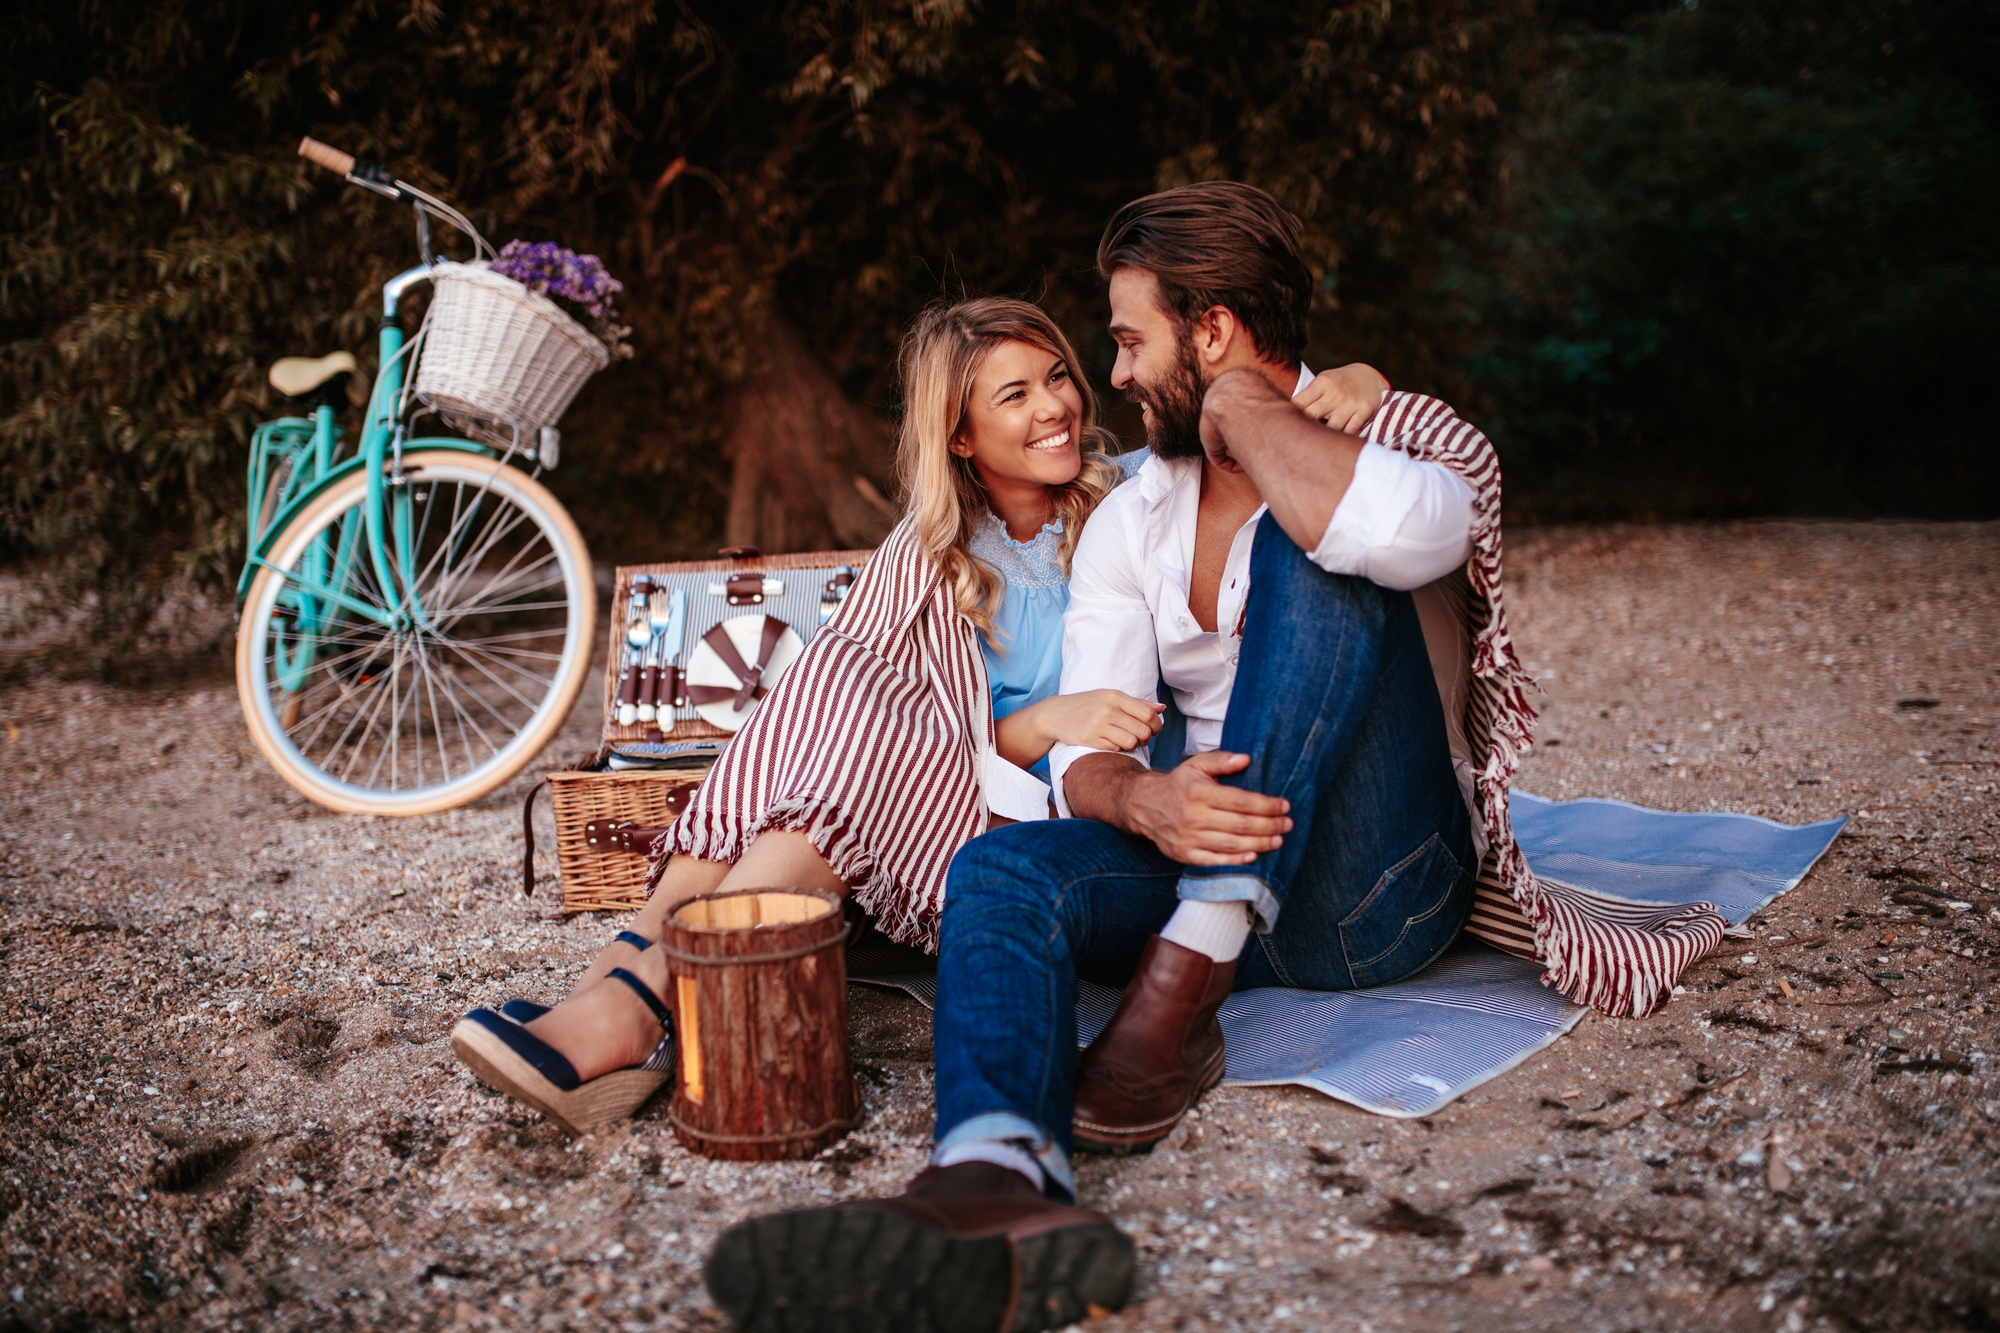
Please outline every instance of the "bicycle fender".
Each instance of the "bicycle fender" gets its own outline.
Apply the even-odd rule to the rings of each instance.
[[[271,521],[254,550],[249,552],[236,589],[236,602],[240,610],[259,565],[259,557],[265,557],[296,516],[331,487],[362,467],[367,455],[357,454],[336,464],[326,475],[294,497]],[[448,437],[433,437],[405,441],[403,447],[405,454],[422,450],[441,450],[461,452],[496,459],[501,454],[494,448],[468,440]]]

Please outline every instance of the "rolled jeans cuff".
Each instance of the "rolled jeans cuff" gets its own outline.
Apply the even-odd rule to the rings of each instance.
[[[1043,1169],[1052,1192],[1058,1192],[1062,1202],[1074,1204],[1076,1198],[1075,1179],[1068,1154],[1048,1133],[1024,1117],[1008,1112],[989,1112],[962,1122],[937,1139],[931,1161],[935,1164],[948,1149],[970,1141],[999,1141],[1019,1144]]]
[[[1253,929],[1260,934],[1271,933],[1283,906],[1266,883],[1254,875],[1239,874],[1183,875],[1177,885],[1177,896],[1183,900],[1210,902],[1243,902],[1249,905],[1253,914]]]

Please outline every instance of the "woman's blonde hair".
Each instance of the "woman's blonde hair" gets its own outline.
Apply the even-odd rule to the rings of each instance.
[[[1119,468],[1106,460],[1113,437],[1096,424],[1096,399],[1068,340],[1045,311],[1030,303],[1009,298],[985,297],[934,306],[919,317],[903,340],[899,358],[905,406],[898,441],[898,476],[919,541],[953,587],[957,608],[992,642],[995,634],[994,614],[1004,593],[1003,576],[972,554],[970,541],[990,510],[989,497],[971,459],[952,453],[949,446],[965,427],[974,380],[990,351],[1004,342],[1020,340],[1062,360],[1082,400],[1078,442],[1082,461],[1077,477],[1054,490],[1054,510],[1063,527],[1057,554],[1065,576],[1085,519],[1120,480]]]

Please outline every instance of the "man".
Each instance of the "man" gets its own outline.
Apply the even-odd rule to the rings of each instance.
[[[1144,696],[1165,684],[1173,718],[1144,758],[1061,745],[1050,756],[1060,820],[1004,827],[968,845],[953,862],[942,929],[936,1022],[937,1152],[904,1196],[755,1219],[725,1234],[708,1266],[716,1301],[747,1328],[812,1327],[811,1310],[850,1328],[1045,1329],[1124,1302],[1131,1281],[1131,1245],[1104,1217],[1075,1207],[1070,1150],[1148,1151],[1223,1074],[1218,1008],[1234,988],[1275,985],[1338,989],[1392,983],[1434,960],[1467,920],[1482,841],[1464,736],[1470,649],[1465,613],[1476,494],[1456,472],[1318,423],[1290,400],[1312,380],[1301,364],[1311,287],[1296,220],[1260,190],[1213,182],[1152,195],[1120,210],[1099,247],[1119,352],[1112,382],[1140,401],[1154,458],[1093,515],[1074,555],[1063,692],[1109,687]],[[1128,984],[1113,1021],[1079,1058],[1074,997],[1079,976]]]

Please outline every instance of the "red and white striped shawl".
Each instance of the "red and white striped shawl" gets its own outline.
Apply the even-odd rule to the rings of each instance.
[[[1512,834],[1508,808],[1509,785],[1531,743],[1535,709],[1528,696],[1540,690],[1522,667],[1507,627],[1502,592],[1501,475],[1497,453],[1485,436],[1437,399],[1410,393],[1390,393],[1362,434],[1366,440],[1451,468],[1474,490],[1473,551],[1468,570],[1473,596],[1467,611],[1472,644],[1471,683],[1467,700],[1466,739],[1476,765],[1475,796],[1488,842],[1468,932],[1494,946],[1544,965],[1543,981],[1575,1001],[1618,1015],[1644,1016],[1666,1002],[1681,971],[1719,944],[1728,922],[1708,903],[1659,907],[1629,903],[1533,875]]]
[[[976,629],[957,610],[950,590],[904,520],[876,550],[837,613],[821,628],[729,744],[677,822],[654,844],[649,892],[672,853],[733,862],[762,831],[804,832],[883,932],[898,942],[934,951],[950,858],[987,824],[980,765],[994,738],[990,696]]]
[[[949,859],[986,824],[979,769],[993,742],[990,702],[978,639],[905,522],[877,550],[844,606],[808,646],[729,746],[682,816],[655,847],[654,883],[670,853],[733,861],[759,833],[775,828],[805,832],[890,938],[934,950]],[[1502,599],[1500,468],[1491,442],[1439,400],[1416,394],[1391,393],[1365,430],[1366,440],[1450,467],[1475,491],[1468,616],[1472,655],[1466,734],[1476,764],[1475,793],[1489,848],[1481,867],[1470,932],[1497,947],[1544,963],[1544,981],[1569,997],[1610,1013],[1642,1016],[1664,1003],[1683,968],[1719,943],[1727,922],[1708,904],[1662,907],[1631,904],[1534,876],[1511,834],[1507,788],[1532,740],[1534,683],[1522,667],[1507,630]]]

